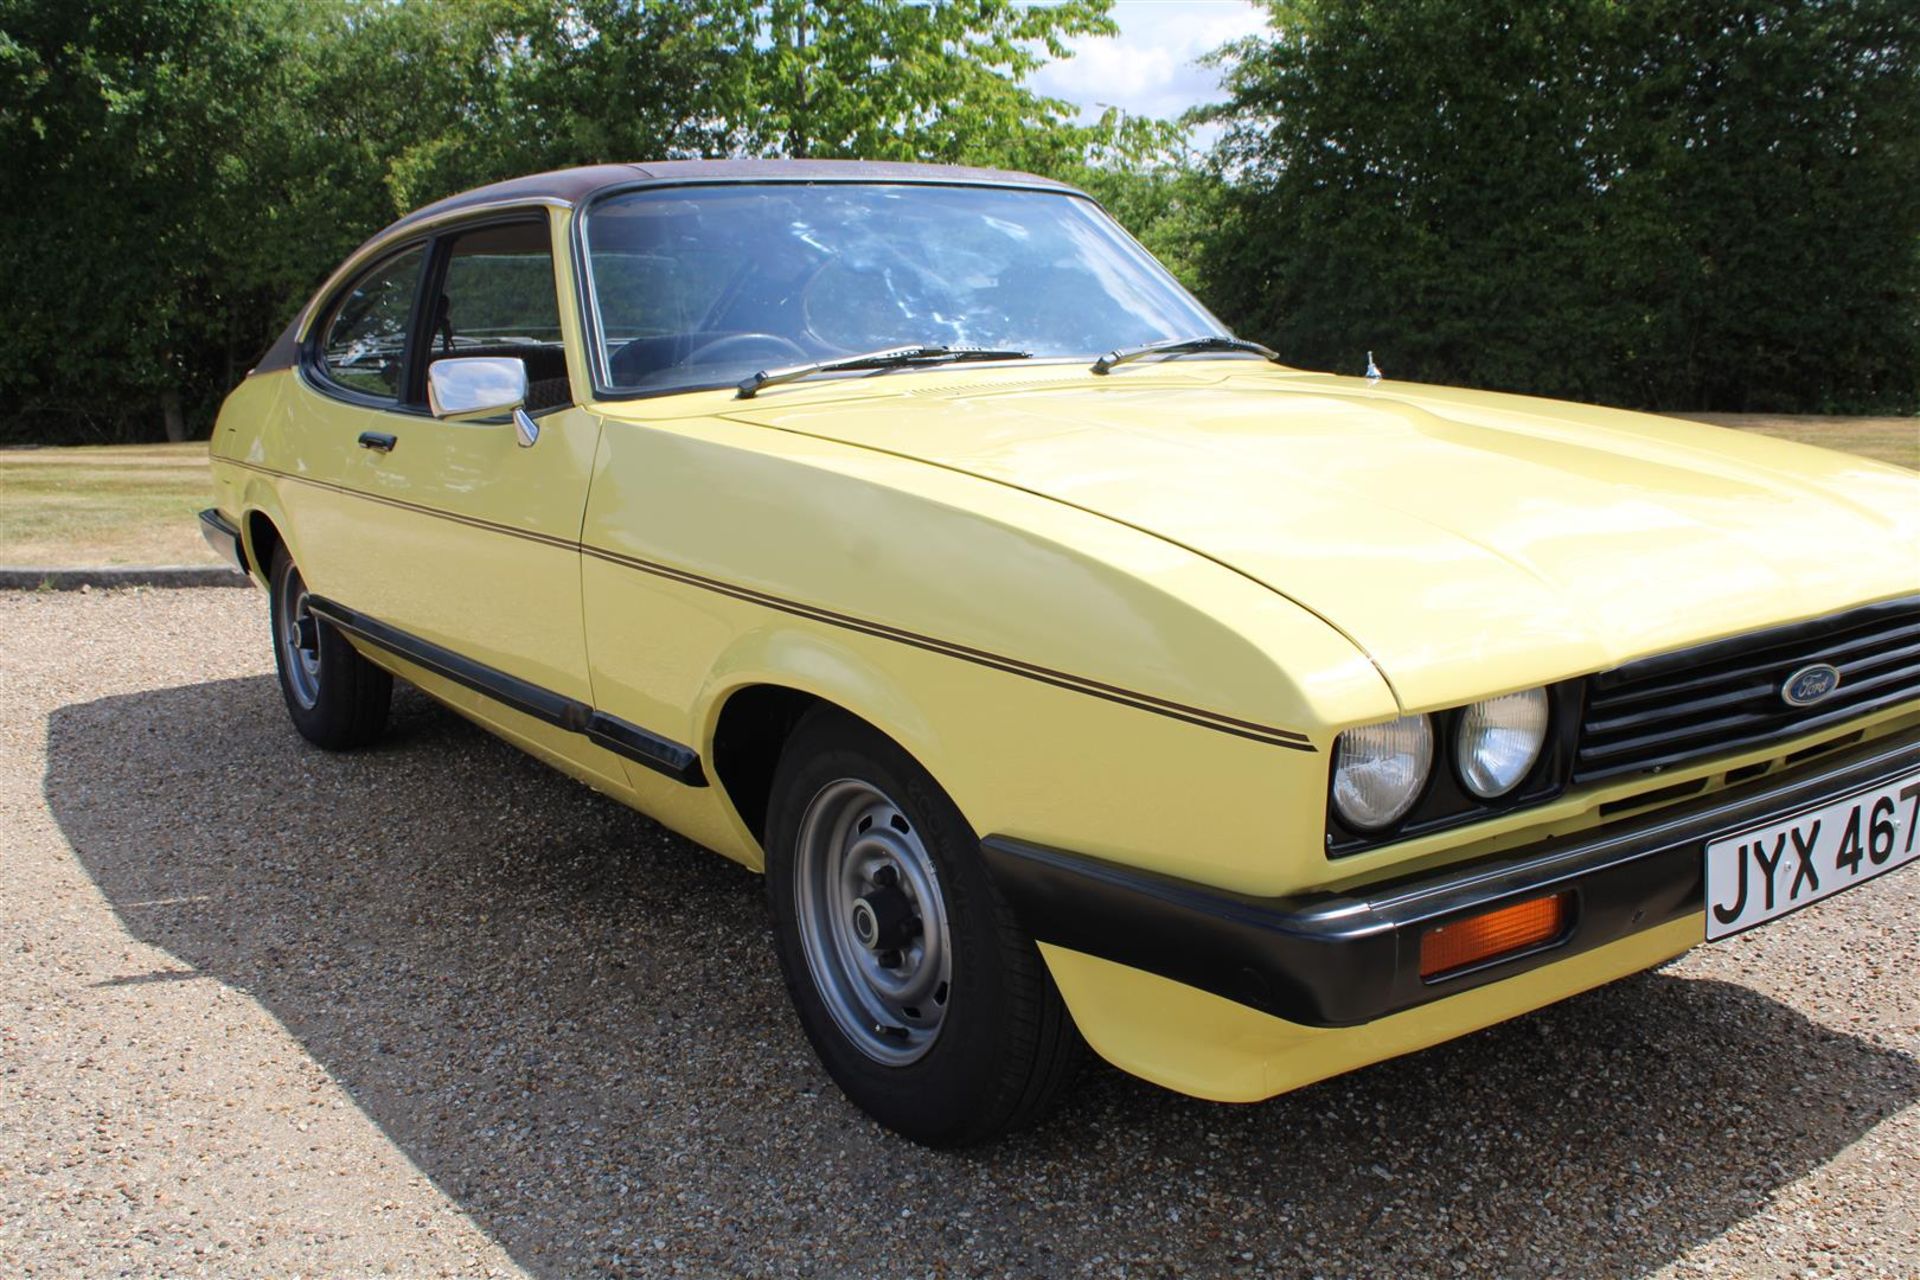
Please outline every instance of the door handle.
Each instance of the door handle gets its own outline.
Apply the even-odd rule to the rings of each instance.
[[[385,453],[391,451],[397,443],[397,438],[394,434],[369,431],[361,433],[358,438],[358,443],[361,447]]]

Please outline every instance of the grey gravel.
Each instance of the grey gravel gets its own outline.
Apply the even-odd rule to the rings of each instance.
[[[388,744],[354,757],[321,754],[293,735],[272,680],[259,593],[134,590],[0,596],[0,1276],[211,1275],[1347,1276],[1920,1276],[1920,875],[1909,871],[1678,963],[1479,1035],[1252,1107],[1202,1104],[1093,1065],[1046,1128],[973,1154],[928,1153],[881,1132],[834,1092],[796,1029],[772,962],[758,880],[512,751],[408,690]]]

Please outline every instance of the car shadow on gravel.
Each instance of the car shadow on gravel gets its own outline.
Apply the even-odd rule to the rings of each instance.
[[[846,1104],[817,1067],[789,1010],[772,960],[758,879],[535,763],[407,690],[397,703],[394,735],[378,749],[341,757],[310,749],[290,731],[272,679],[252,678],[153,691],[62,708],[51,716],[45,798],[73,850],[132,934],[250,996],[271,1012],[405,1154],[525,1268],[541,1276],[687,1274],[877,1275],[1466,1274],[1595,1276],[1645,1273],[1761,1209],[1775,1192],[1920,1097],[1920,1068],[1911,1057],[1814,1023],[1787,1006],[1740,986],[1662,973],[1638,977],[1455,1043],[1247,1108],[1199,1103],[1091,1064],[1062,1111],[1040,1130],[971,1154],[931,1153],[885,1135]]]

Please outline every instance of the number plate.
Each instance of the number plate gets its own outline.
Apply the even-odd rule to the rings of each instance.
[[[1836,801],[1773,825],[1710,842],[1706,848],[1707,940],[1726,937],[1790,912],[1920,858],[1920,772]]]

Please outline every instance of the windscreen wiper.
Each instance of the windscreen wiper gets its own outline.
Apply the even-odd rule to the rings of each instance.
[[[1213,352],[1244,352],[1258,355],[1277,363],[1279,358],[1277,353],[1257,343],[1224,335],[1208,335],[1192,338],[1167,340],[1112,351],[1096,360],[1091,367],[1092,373],[1104,375],[1119,365],[1150,356]]]
[[[737,398],[751,398],[764,387],[794,381],[819,373],[886,369],[968,361],[1025,359],[1033,353],[1022,350],[936,344],[914,344],[755,373],[739,384]]]

